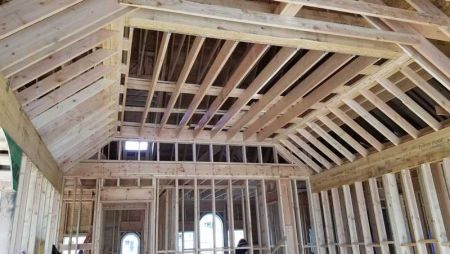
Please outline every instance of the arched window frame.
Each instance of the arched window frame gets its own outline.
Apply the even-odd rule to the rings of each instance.
[[[224,236],[225,238],[224,231],[224,221],[222,217],[216,213],[210,212],[208,212],[201,217],[199,221],[199,231],[200,245],[200,249],[205,249],[205,247],[202,247],[202,232],[201,228],[202,222],[203,221],[209,217],[207,216],[212,216],[215,226],[216,227],[211,230],[216,230],[216,238],[220,242],[216,242],[216,248],[223,248],[225,245],[225,241]],[[220,231],[221,237],[217,236],[218,231],[219,233]],[[217,225],[219,221],[220,225]]]
[[[137,251],[133,253],[138,254],[140,253],[141,244],[141,240],[140,235],[134,232],[129,232],[125,234],[121,237],[120,248],[120,254],[126,254],[123,252],[124,244],[124,240],[129,236],[134,236],[138,241]]]

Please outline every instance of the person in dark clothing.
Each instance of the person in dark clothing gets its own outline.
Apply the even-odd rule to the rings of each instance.
[[[245,239],[241,239],[238,243],[237,247],[244,247],[248,246],[248,244],[246,240]],[[236,252],[236,254],[244,254],[248,253],[247,251],[249,250],[245,249],[237,249]]]
[[[62,253],[58,251],[55,245],[52,245],[52,254],[60,254]]]

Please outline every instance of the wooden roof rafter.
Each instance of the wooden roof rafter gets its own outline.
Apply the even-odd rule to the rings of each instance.
[[[428,123],[430,128],[438,131],[444,126],[437,122],[433,117],[424,111],[424,109],[398,88],[388,77],[395,73],[400,73],[402,70],[411,71],[408,78],[416,78],[416,72],[412,71],[408,65],[411,62],[404,58],[404,60],[398,60],[396,69],[391,69],[393,63],[387,63],[386,68],[381,68],[380,72],[385,72],[385,78],[381,78],[369,77],[365,80],[360,80],[360,84],[373,84],[365,87],[363,86],[354,85],[352,90],[343,95],[333,98],[327,109],[317,110],[304,119],[298,124],[292,126],[287,130],[297,130],[299,134],[306,135],[311,143],[330,156],[329,151],[322,146],[321,142],[311,140],[312,136],[309,132],[299,126],[309,126],[312,130],[321,132],[325,134],[318,125],[314,124],[314,118],[320,120],[332,130],[337,133],[336,130],[337,125],[333,121],[327,120],[326,111],[331,112],[355,131],[363,138],[374,146],[378,151],[386,150],[385,144],[382,144],[373,137],[357,123],[345,113],[337,107],[341,104],[347,104],[363,118],[368,117],[367,122],[369,123],[379,131],[385,135],[394,145],[401,145],[402,141],[397,135],[393,133],[382,123],[375,118],[358,103],[353,100],[348,99],[358,94],[351,95],[353,91],[361,93],[370,101],[381,108],[386,114],[389,117],[414,138],[418,138],[419,133],[417,129],[410,124],[372,92],[370,90],[374,83],[382,84],[389,91],[394,93],[395,97],[402,99],[403,103],[425,121],[429,116],[430,120]],[[349,141],[349,136],[342,139],[359,152],[361,147],[357,147]],[[283,134],[275,138],[283,140],[288,138],[292,138],[292,133],[287,136]],[[424,91],[430,88],[427,81],[423,87],[416,86]],[[317,157],[316,160],[321,160],[319,155],[309,152],[310,156]],[[360,154],[364,157],[367,157],[367,152]],[[437,98],[433,98],[437,104],[438,102]],[[304,147],[300,141],[299,145]],[[448,102],[447,98],[444,103]],[[426,113],[427,116],[421,115]],[[299,137],[295,136],[296,140]],[[372,78],[371,82],[368,81]],[[328,139],[322,136],[326,140]]]
[[[86,151],[86,144],[97,137],[90,136],[108,126],[111,131],[109,135],[115,135],[117,106],[119,75],[119,53],[122,49],[121,42],[123,23],[117,19],[136,9],[119,5],[115,0],[51,1],[40,3],[36,8],[36,2],[19,0],[0,6],[1,17],[8,17],[0,38],[2,60],[0,64],[1,72],[9,78],[9,88],[13,91],[23,110],[57,163],[59,168],[63,168],[63,157],[59,156],[64,153],[76,162],[80,159],[72,147]],[[47,170],[38,163],[40,170]],[[94,107],[99,112],[91,112]],[[21,18],[21,23],[16,22]]]
[[[429,38],[440,40],[441,44],[449,41],[449,17],[429,2],[420,0],[406,0],[410,9],[388,6],[383,1],[317,0],[240,1],[198,0],[177,1],[133,0],[79,0],[51,2],[40,9],[33,10],[34,3],[15,0],[23,5],[23,9],[5,8],[14,4],[1,5],[0,13],[8,13],[23,20],[22,25],[15,19],[8,20],[7,29],[0,33],[0,70],[6,77],[20,104],[60,167],[71,167],[80,159],[90,157],[87,144],[97,148],[112,137],[145,137],[160,140],[255,143],[274,142],[289,161],[319,172],[369,156],[375,151],[383,151],[392,146],[400,146],[409,139],[418,139],[428,132],[437,132],[448,126],[450,80],[448,50]],[[134,34],[143,36],[136,67],[132,52],[136,47],[133,42]],[[154,45],[153,34],[163,35]],[[128,73],[134,68],[140,69],[137,75]],[[98,112],[90,112],[88,108],[95,108]]]
[[[159,47],[155,65],[154,66],[153,74],[145,105],[145,109],[142,115],[141,126],[140,131],[141,133],[143,129],[147,119],[148,113],[152,100],[156,84],[158,80],[164,60],[168,46],[171,35],[171,33],[164,33],[161,40]]]
[[[239,42],[233,41],[226,41],[223,45],[218,54],[218,55],[211,65],[210,68],[206,74],[200,87],[199,93],[197,93],[192,101],[189,106],[187,112],[183,116],[181,120],[177,129],[178,135],[192,117],[193,113],[197,108],[201,102],[201,101],[206,93],[206,91],[212,84],[222,69],[236,47]]]
[[[121,0],[121,3],[126,5],[143,8],[168,12],[192,15],[203,17],[257,25],[263,25],[277,28],[332,35],[342,36],[352,38],[405,44],[410,45],[418,44],[418,38],[407,33],[383,31],[378,31],[371,29],[361,27],[344,25],[328,22],[310,20],[294,17],[281,16],[276,14],[249,12],[243,12],[239,9],[221,6],[200,4],[194,2],[186,1],[180,2],[172,0],[162,3],[155,0]]]

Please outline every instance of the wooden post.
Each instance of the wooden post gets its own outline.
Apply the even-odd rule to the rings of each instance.
[[[328,252],[331,254],[335,254],[336,252],[336,248],[334,242],[334,232],[333,225],[330,208],[329,202],[328,191],[321,191],[320,194],[323,209],[326,239],[326,243],[328,248]]]
[[[389,173],[382,176],[383,185],[385,192],[385,196],[389,217],[389,221],[391,228],[394,240],[394,245],[396,253],[407,254],[411,253],[411,250],[409,246],[401,246],[404,244],[409,242],[409,238],[407,234],[407,225],[402,211],[398,189],[395,174]]]
[[[361,182],[355,182],[354,187],[355,185],[355,190],[357,199],[357,203],[361,225],[363,236],[364,243],[365,247],[365,253],[370,254],[374,253],[374,248],[370,245],[373,243],[372,240],[369,222],[369,218],[368,218],[366,202],[365,200],[363,187]]]
[[[388,254],[389,250],[387,242],[387,236],[384,219],[381,204],[378,188],[377,184],[377,180],[374,178],[370,178],[368,181],[369,185],[371,201],[374,218],[375,221],[378,239],[380,245],[381,251],[382,254]]]
[[[297,237],[296,233],[294,207],[294,203],[292,194],[292,190],[290,182],[290,179],[279,179],[280,189],[280,201],[279,203],[281,210],[283,218],[284,235],[281,237],[286,237],[285,252],[290,253],[299,253],[297,242]]]
[[[344,228],[343,216],[342,211],[339,193],[339,190],[336,188],[331,189],[331,190],[333,202],[333,209],[335,220],[337,239],[339,246],[340,253],[345,254],[347,254],[348,250],[346,246],[345,245],[347,241],[346,238],[346,234]]]
[[[297,231],[297,237],[299,252],[300,254],[304,254],[305,252],[304,247],[305,249],[304,242],[304,238],[302,229],[303,227],[302,223],[302,219],[300,211],[300,208],[298,200],[297,185],[297,180],[293,179],[295,180],[292,180],[293,196],[295,208],[296,221]]]
[[[401,170],[401,180],[402,184],[403,192],[406,202],[406,208],[408,212],[409,218],[411,225],[412,231],[416,245],[416,250],[418,254],[423,254],[427,253],[427,250],[424,241],[423,243],[424,237],[423,230],[420,218],[419,211],[417,204],[417,201],[415,195],[415,190],[414,190],[410,172],[409,170]]]
[[[350,235],[350,243],[352,250],[354,254],[360,253],[360,251],[357,232],[356,225],[355,217],[354,213],[350,188],[348,185],[343,185],[345,186],[342,186],[345,204],[347,218],[349,231]]]
[[[450,252],[450,246],[443,244],[448,242],[448,238],[446,234],[445,227],[441,210],[436,191],[435,184],[434,184],[430,166],[429,164],[423,164],[418,170],[419,180],[424,198],[424,202],[431,226],[432,233],[437,241],[436,248],[437,252],[442,254]]]

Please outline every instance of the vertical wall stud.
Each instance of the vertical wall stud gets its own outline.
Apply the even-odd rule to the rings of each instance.
[[[446,234],[445,227],[435,187],[432,176],[431,169],[429,164],[422,164],[418,171],[419,179],[424,198],[427,213],[429,217],[431,228],[433,235],[438,242],[436,246],[437,253],[441,253],[442,254],[450,252],[450,246],[444,246],[444,243],[448,243],[448,238]]]
[[[409,242],[409,238],[407,234],[406,223],[405,219],[402,213],[402,211],[399,194],[396,181],[395,175],[391,173],[382,176],[384,191],[385,189],[385,197],[389,215],[389,221],[391,225],[391,229],[393,233],[394,243],[396,253],[406,254],[411,252],[410,247],[401,245]]]

